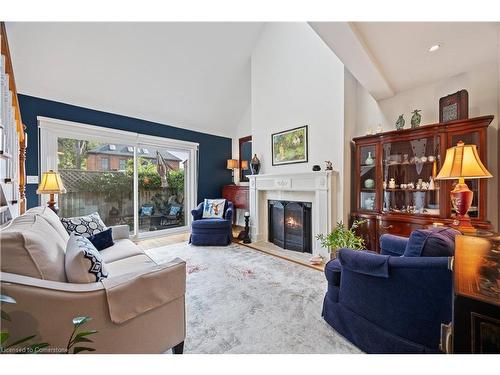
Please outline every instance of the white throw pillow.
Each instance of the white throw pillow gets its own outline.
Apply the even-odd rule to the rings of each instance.
[[[61,222],[68,233],[69,234],[75,233],[84,237],[89,237],[94,234],[100,233],[107,228],[97,212],[93,213],[85,216],[68,218],[61,218]]]
[[[91,242],[86,238],[72,233],[68,241],[66,249],[65,264],[66,276],[69,283],[91,283],[100,281],[108,276],[105,264],[101,255]]]
[[[226,199],[205,199],[204,201],[202,218],[222,218],[223,216]]]

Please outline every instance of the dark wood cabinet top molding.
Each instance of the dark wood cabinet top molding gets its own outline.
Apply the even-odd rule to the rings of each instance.
[[[418,135],[424,135],[430,132],[437,132],[445,133],[449,131],[459,131],[462,129],[467,129],[474,126],[481,127],[487,127],[492,121],[494,117],[493,115],[487,115],[464,120],[457,120],[444,123],[437,123],[419,126],[418,128],[413,129],[409,128],[401,130],[394,130],[375,134],[356,137],[352,138],[354,142],[375,142],[380,138],[393,138],[402,139],[406,136],[410,138],[414,138]]]

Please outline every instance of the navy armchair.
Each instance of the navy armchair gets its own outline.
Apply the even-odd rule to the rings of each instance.
[[[410,256],[407,252],[409,239],[385,234],[380,240],[382,251],[378,254],[368,251],[356,251],[348,249],[339,249],[338,258],[327,263],[325,273],[328,283],[328,290],[325,296],[322,315],[333,328],[362,350],[368,353],[439,353],[440,333],[441,323],[448,324],[452,319],[452,273],[449,269],[449,256]],[[428,239],[429,235],[420,235],[420,250],[430,244],[435,250],[436,244]],[[441,245],[454,247],[454,237],[455,233],[451,233],[452,241],[445,240]],[[410,250],[415,251],[415,246]]]
[[[233,203],[229,201],[226,201],[223,217],[222,219],[216,218],[204,219],[202,218],[203,210],[203,202],[199,204],[197,208],[191,211],[193,217],[192,230],[189,242],[194,245],[199,246],[226,246],[230,244],[232,240],[232,227]]]

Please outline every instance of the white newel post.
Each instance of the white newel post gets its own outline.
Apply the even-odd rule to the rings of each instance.
[[[336,221],[335,186],[336,171],[321,171],[319,172],[311,172],[284,174],[272,174],[252,175],[248,176],[250,180],[249,186],[250,224],[250,230],[252,241],[267,241],[267,212],[261,212],[268,204],[263,201],[271,198],[278,199],[311,202],[312,232],[313,254],[320,254],[326,256],[328,252],[321,248],[320,242],[315,239],[317,234],[329,232]]]

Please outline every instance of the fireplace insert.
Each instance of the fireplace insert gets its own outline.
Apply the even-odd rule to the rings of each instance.
[[[312,253],[311,222],[311,202],[284,201],[278,200],[268,200],[268,240],[281,248],[301,252]]]

